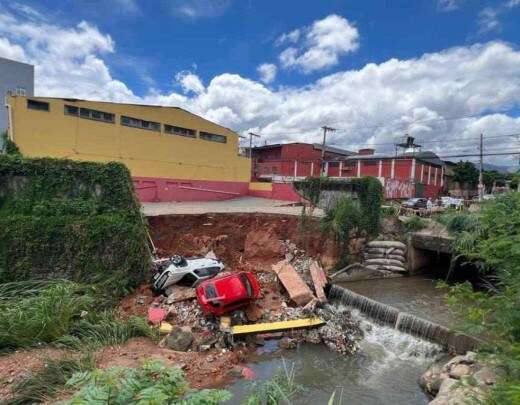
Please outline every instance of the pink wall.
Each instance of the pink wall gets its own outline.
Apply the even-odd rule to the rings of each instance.
[[[224,200],[244,196],[248,194],[249,183],[245,182],[202,181],[140,177],[133,177],[133,182],[138,198],[142,202],[158,202],[181,201],[205,201]]]

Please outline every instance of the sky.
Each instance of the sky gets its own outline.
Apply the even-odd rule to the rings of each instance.
[[[409,133],[426,150],[431,150],[448,159],[458,160],[461,155],[478,153],[478,136],[484,133],[485,153],[520,152],[520,0],[277,0],[0,0],[0,56],[35,64],[35,95],[79,98],[97,100],[179,106],[245,135],[252,131],[262,136],[254,141],[258,144],[285,142],[320,142],[324,124],[337,130],[328,136],[330,144],[352,150],[371,146],[378,152],[393,152],[395,143]],[[503,165],[518,165],[518,156],[486,156],[486,162]]]

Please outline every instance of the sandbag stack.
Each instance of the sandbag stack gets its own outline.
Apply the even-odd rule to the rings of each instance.
[[[406,254],[406,246],[404,243],[397,241],[373,241],[368,243],[363,255],[364,260],[363,264],[367,269],[402,274],[407,273]]]

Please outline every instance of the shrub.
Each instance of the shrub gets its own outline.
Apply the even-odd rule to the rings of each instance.
[[[40,278],[64,278],[83,283],[104,283],[114,296],[123,294],[143,281],[150,266],[150,257],[145,224],[135,197],[129,171],[119,163],[106,164],[54,159],[27,159],[10,156],[0,156],[0,282],[7,282]]]
[[[321,222],[323,231],[331,233],[339,243],[343,246],[348,242],[351,232],[356,230],[360,230],[362,223],[362,212],[358,202],[347,197],[341,197],[331,209],[327,211]]]
[[[455,234],[458,252],[479,265],[480,271],[493,272],[496,282],[491,293],[472,290],[470,283],[456,285],[450,289],[447,302],[465,318],[465,330],[475,333],[484,333],[486,340],[485,351],[493,353],[493,362],[498,361],[506,372],[505,378],[491,393],[488,402],[492,404],[518,403],[520,390],[520,302],[518,298],[520,293],[520,193],[511,193],[484,204],[481,213],[461,216],[446,217],[448,226]]]
[[[228,400],[231,396],[226,390],[209,390],[191,391],[180,368],[174,367],[166,367],[161,361],[150,361],[144,363],[140,368],[130,368],[114,367],[104,370],[98,370],[75,373],[67,383],[68,387],[80,389],[69,401],[63,403],[68,404],[99,403],[116,405],[139,404],[159,405],[164,403],[216,405]]]
[[[412,216],[412,217],[404,221],[404,226],[407,231],[412,231],[410,232],[422,230],[427,227],[427,222],[423,219],[417,216]]]

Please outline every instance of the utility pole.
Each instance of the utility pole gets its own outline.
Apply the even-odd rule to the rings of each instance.
[[[261,136],[252,132],[249,132],[249,136],[250,140],[249,145],[249,157],[252,158],[252,143],[253,137],[259,137]]]
[[[479,149],[480,155],[480,162],[479,177],[478,192],[478,196],[479,202],[483,200],[484,191],[483,176],[483,135],[481,132],[480,137],[480,145]]]
[[[336,131],[336,129],[331,127],[326,126],[322,126],[323,132],[323,138],[321,156],[321,163],[322,169],[321,167],[322,174],[324,174],[325,168],[325,154],[326,140],[327,132],[332,132]]]

